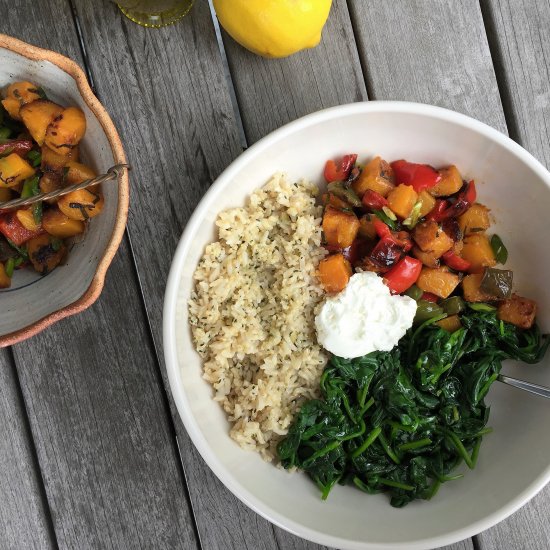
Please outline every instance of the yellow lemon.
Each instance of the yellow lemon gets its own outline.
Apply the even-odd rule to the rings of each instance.
[[[214,7],[220,23],[233,39],[254,53],[267,57],[286,57],[303,49],[317,46],[321,39],[321,33],[329,14],[332,0],[214,0]]]

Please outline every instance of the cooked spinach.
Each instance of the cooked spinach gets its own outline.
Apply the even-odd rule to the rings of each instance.
[[[413,500],[433,498],[441,483],[463,476],[452,472],[463,462],[474,468],[483,436],[491,431],[487,426],[490,411],[483,400],[501,369],[501,361],[510,358],[533,364],[541,360],[550,342],[549,338],[541,335],[537,326],[525,331],[497,319],[495,310],[479,311],[467,309],[461,317],[462,327],[451,334],[433,324],[439,317],[432,318],[409,330],[392,351],[372,353],[356,359],[345,359],[333,356],[321,376],[322,399],[305,401],[285,439],[278,444],[278,453],[284,468],[302,468],[318,486],[324,500],[336,483],[353,485],[367,493],[388,492],[393,506],[401,507]]]

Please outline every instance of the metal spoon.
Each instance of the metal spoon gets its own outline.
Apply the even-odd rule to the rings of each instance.
[[[521,380],[510,377],[500,374],[497,379],[499,381],[542,397],[550,398],[550,388],[534,384]]]

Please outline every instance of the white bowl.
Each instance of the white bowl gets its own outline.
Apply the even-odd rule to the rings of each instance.
[[[15,273],[11,288],[0,291],[0,346],[6,346],[30,337],[59,319],[79,312],[90,306],[99,296],[102,290],[106,273],[123,236],[128,210],[128,177],[125,170],[117,182],[103,184],[105,203],[102,214],[91,220],[84,239],[72,248],[65,263],[57,268],[45,277],[41,277],[29,270],[20,270]],[[120,139],[110,117],[94,95],[87,82],[85,74],[76,63],[59,54],[32,46],[13,38],[0,34],[0,89],[4,90],[8,85],[21,80],[31,81],[45,90],[49,98],[64,106],[77,106],[85,112],[87,131],[80,145],[82,161],[90,166],[99,174],[103,174],[113,165],[126,162]]]
[[[193,283],[192,276],[206,244],[215,239],[214,222],[218,211],[243,204],[250,193],[265,183],[274,172],[284,170],[293,179],[304,177],[320,182],[325,160],[356,151],[360,159],[379,154],[389,160],[404,158],[437,166],[456,163],[464,176],[478,181],[478,198],[492,209],[498,223],[491,229],[501,235],[510,253],[509,267],[514,270],[517,291],[539,301],[539,324],[547,331],[550,327],[550,290],[547,278],[550,266],[545,244],[550,234],[548,224],[550,208],[550,174],[529,153],[498,131],[463,115],[433,106],[394,102],[367,102],[333,108],[302,118],[270,134],[241,155],[211,186],[189,221],[173,259],[164,302],[164,347],[171,389],[184,425],[205,461],[224,484],[248,506],[280,527],[314,542],[344,549],[424,549],[449,544],[473,535],[504,519],[534,496],[550,480],[550,438],[545,435],[550,424],[550,408],[544,400],[505,386],[494,386],[490,392],[492,433],[484,439],[477,467],[460,480],[444,484],[432,502],[416,501],[402,509],[393,509],[384,495],[368,496],[350,487],[336,486],[324,503],[315,485],[302,473],[290,474],[264,462],[256,453],[243,451],[228,435],[229,426],[219,405],[212,400],[212,389],[201,377],[201,360],[194,350],[188,323],[187,303]],[[506,371],[533,382],[550,386],[550,368],[541,364],[533,366],[505,366]]]

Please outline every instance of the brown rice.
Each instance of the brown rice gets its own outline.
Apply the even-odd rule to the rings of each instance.
[[[315,309],[324,295],[315,274],[318,263],[325,253],[321,245],[321,210],[315,203],[317,189],[313,184],[303,181],[291,185],[282,174],[277,174],[261,189],[252,194],[246,207],[227,210],[218,216],[219,241],[208,245],[194,275],[196,285],[189,302],[189,316],[195,345],[204,362],[204,377],[215,389],[214,399],[222,404],[232,425],[229,435],[244,448],[259,451],[265,460],[274,459],[276,444],[287,431],[302,400],[317,396],[320,375],[326,363],[326,355],[316,340],[314,326]]]

